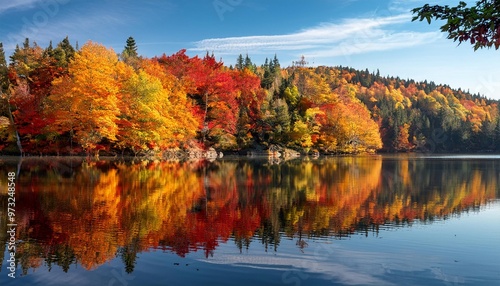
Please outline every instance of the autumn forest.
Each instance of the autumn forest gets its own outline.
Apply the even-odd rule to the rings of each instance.
[[[213,148],[220,151],[244,154],[249,150],[266,149],[273,145],[294,149],[302,153],[347,154],[381,152],[500,152],[500,114],[498,101],[430,81],[417,82],[413,80],[380,75],[380,71],[358,70],[347,67],[308,67],[304,58],[287,67],[282,67],[276,55],[268,59],[261,65],[254,64],[249,56],[240,55],[233,64],[224,63],[208,52],[205,57],[188,56],[185,50],[169,55],[146,58],[138,55],[136,42],[130,37],[121,53],[90,41],[79,47],[73,47],[67,37],[55,46],[41,47],[28,39],[13,52],[8,61],[0,42],[0,154],[50,155],[93,154],[115,155],[120,154],[137,155],[152,154],[161,156],[166,152]]]

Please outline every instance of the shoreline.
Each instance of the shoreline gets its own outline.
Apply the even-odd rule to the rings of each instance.
[[[71,159],[87,161],[102,161],[113,160],[136,161],[191,161],[206,160],[211,161],[227,159],[279,159],[284,161],[294,159],[304,159],[352,157],[379,156],[384,156],[388,157],[395,156],[400,157],[406,155],[409,157],[458,157],[464,156],[469,157],[500,156],[500,152],[490,152],[485,151],[481,152],[423,152],[385,152],[367,153],[345,154],[321,154],[316,156],[312,155],[306,155],[302,154],[299,156],[286,157],[261,154],[254,154],[250,155],[240,154],[233,152],[223,156],[211,157],[191,157],[187,155],[177,158],[162,158],[158,156],[148,156],[118,155],[114,156],[110,155],[88,156],[84,155],[27,155],[22,156],[18,155],[0,155],[0,160],[27,160],[62,159]]]

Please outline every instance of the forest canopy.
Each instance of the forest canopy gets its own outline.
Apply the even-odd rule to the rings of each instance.
[[[358,70],[347,67],[309,67],[302,65],[282,67],[276,55],[268,59],[261,65],[254,64],[249,56],[240,55],[229,67],[209,52],[203,57],[187,55],[185,50],[150,58],[139,56],[134,38],[128,38],[123,51],[119,53],[100,44],[89,41],[80,48],[74,48],[67,37],[59,43],[43,48],[28,39],[14,50],[8,61],[0,44],[0,154],[64,155],[73,154],[162,154],[173,150],[184,151],[194,148],[205,149],[212,147],[218,150],[243,154],[250,150],[264,150],[274,145],[293,149],[303,153],[317,152],[325,154],[351,154],[382,151],[391,152],[454,152],[499,151],[500,131],[499,106],[497,101],[429,81],[418,82],[396,77],[381,76],[379,71]]]

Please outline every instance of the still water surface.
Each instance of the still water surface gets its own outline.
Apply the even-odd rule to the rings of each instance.
[[[109,160],[90,162],[80,159],[25,159],[21,162],[0,157],[0,240],[4,246],[4,255],[1,261],[0,285],[357,285],[500,285],[500,156],[426,156],[400,155],[346,157],[290,161],[272,164],[267,161],[230,158],[213,162],[175,162],[137,163]],[[8,278],[7,223],[7,172],[18,172],[16,194],[16,265],[16,279]]]

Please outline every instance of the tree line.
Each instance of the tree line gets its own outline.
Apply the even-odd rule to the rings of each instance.
[[[166,151],[213,148],[224,151],[244,153],[249,150],[264,149],[277,145],[294,149],[304,153],[346,154],[383,151],[390,152],[454,152],[499,151],[500,131],[499,106],[497,101],[447,86],[425,81],[421,82],[381,76],[379,72],[362,71],[347,67],[310,67],[299,65],[282,68],[276,55],[258,67],[247,55],[238,57],[234,66],[227,66],[208,52],[204,57],[188,56],[185,49],[171,55],[163,55],[150,58],[139,56],[134,38],[129,37],[121,54],[91,41],[80,47],[73,47],[67,37],[59,43],[43,48],[27,39],[21,46],[17,46],[7,62],[3,48],[0,42],[0,153],[5,154],[60,155],[73,154],[161,154]]]

